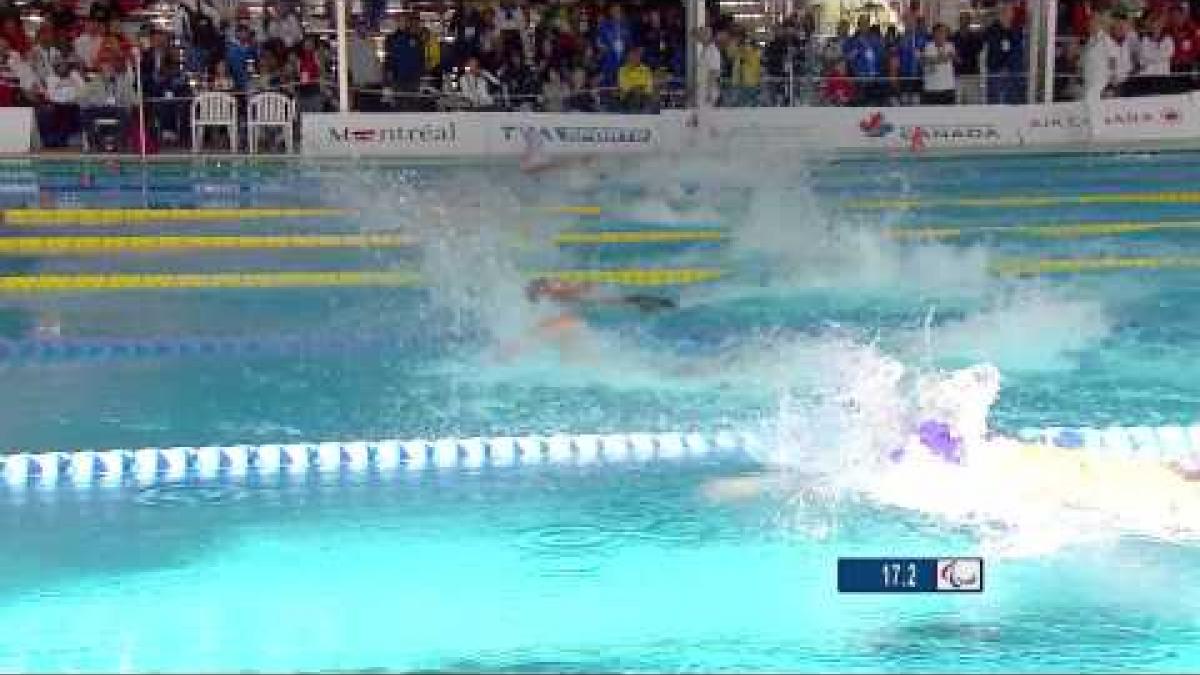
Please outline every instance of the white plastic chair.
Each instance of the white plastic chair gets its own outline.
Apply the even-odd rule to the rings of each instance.
[[[230,151],[236,153],[239,147],[238,126],[239,128],[237,99],[231,94],[220,92],[205,92],[199,94],[194,98],[192,106],[192,153],[200,152],[204,127],[224,127],[229,131]]]
[[[250,154],[257,154],[259,143],[259,129],[266,127],[277,127],[282,129],[286,153],[292,153],[294,141],[295,103],[291,98],[279,93],[265,92],[256,95],[250,99],[248,106],[248,119],[247,123]]]

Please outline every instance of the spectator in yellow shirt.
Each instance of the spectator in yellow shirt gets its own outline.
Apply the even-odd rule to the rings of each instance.
[[[760,101],[761,84],[762,74],[761,53],[757,45],[743,33],[739,38],[738,43],[731,49],[733,60],[732,77],[739,104],[745,106],[756,106]]]
[[[633,47],[628,52],[625,64],[618,70],[618,90],[623,109],[632,112],[651,112],[654,107],[655,88],[653,71],[641,61],[642,51],[640,47]]]

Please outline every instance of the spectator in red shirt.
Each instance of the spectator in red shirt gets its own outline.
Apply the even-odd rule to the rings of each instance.
[[[1070,9],[1070,25],[1071,35],[1086,40],[1090,33],[1091,20],[1095,12],[1091,0],[1077,0],[1072,5]]]
[[[25,31],[20,18],[7,17],[0,21],[0,35],[7,41],[9,48],[23,55],[27,53],[31,46],[28,34]]]
[[[833,65],[825,80],[822,90],[822,97],[828,105],[842,106],[848,105],[854,100],[855,92],[854,84],[848,75],[845,60],[838,60]]]
[[[1172,37],[1174,44],[1171,66],[1174,83],[1173,91],[1185,92],[1191,89],[1194,83],[1194,75],[1200,51],[1200,36],[1195,25],[1189,19],[1186,5],[1175,5],[1170,8],[1167,17],[1167,32]]]

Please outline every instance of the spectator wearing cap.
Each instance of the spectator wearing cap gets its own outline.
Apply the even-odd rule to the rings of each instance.
[[[1002,4],[997,17],[984,34],[988,80],[987,85],[987,101],[992,104],[1023,104],[1026,98],[1024,68],[1025,35],[1022,29],[1015,20],[1014,8],[1012,4]]]
[[[618,94],[621,107],[628,112],[651,112],[654,108],[654,99],[655,93],[653,72],[641,59],[642,53],[640,47],[633,47],[628,52],[625,64],[618,70]]]

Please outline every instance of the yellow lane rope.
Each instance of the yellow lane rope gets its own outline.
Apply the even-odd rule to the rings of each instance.
[[[1200,221],[1193,220],[1175,221],[1151,221],[1147,222],[1133,221],[1096,222],[1063,224],[1031,224],[959,227],[951,226],[930,226],[892,229],[887,232],[888,236],[897,239],[952,239],[981,234],[991,234],[1008,236],[1051,239],[1069,239],[1098,236],[1166,231],[1200,230]]]
[[[351,271],[347,272],[282,272],[260,273],[169,274],[54,275],[0,276],[0,292],[25,292],[106,291],[144,289],[202,289],[336,287],[414,287],[423,284],[420,275],[407,271]],[[1143,269],[1200,268],[1200,256],[1167,256],[1163,257],[1103,257],[1093,258],[1001,259],[990,264],[990,271],[1001,276],[1024,276]],[[669,268],[665,269],[596,269],[543,271],[533,274],[583,282],[610,283],[631,286],[666,286],[702,283],[718,280],[727,275],[729,271],[715,268]]]
[[[706,230],[665,230],[643,231],[582,231],[568,232],[557,235],[554,240],[557,245],[603,244],[669,243],[686,242],[719,241],[729,238],[729,233],[718,230],[708,229]]]
[[[49,275],[0,276],[0,292],[27,292],[102,291],[145,289],[202,289],[265,288],[398,286],[409,287],[421,285],[421,278],[417,273],[405,271],[352,271],[348,272],[282,272],[260,273],[168,274]],[[608,269],[547,271],[539,274],[576,281],[586,281],[634,286],[664,286],[699,283],[718,279],[725,273],[721,270],[697,268],[677,268],[673,269]]]
[[[221,235],[201,236],[107,236],[17,237],[0,237],[0,255],[75,255],[123,252],[147,252],[206,249],[212,250],[249,249],[317,249],[375,247],[404,247],[414,244],[413,238],[392,234],[364,234],[360,235],[290,235],[268,236]]]
[[[1071,195],[973,197],[938,199],[900,198],[853,200],[844,203],[848,208],[867,210],[943,207],[951,206],[966,207],[1007,207],[1012,208],[1069,205],[1125,204],[1166,204],[1170,203],[1191,204],[1200,203],[1200,191],[1180,191],[1172,192],[1106,193]]]
[[[415,238],[395,233],[341,235],[325,234],[295,235],[183,235],[107,236],[0,237],[0,255],[73,255],[188,250],[372,248],[393,248],[413,246],[419,243]],[[928,226],[887,230],[886,235],[897,240],[952,239],[986,234],[993,235],[1050,239],[1068,239],[1099,236],[1166,231],[1200,230],[1200,221],[1163,221],[1159,222],[1105,222],[1066,224],[953,227]],[[712,229],[700,230],[614,231],[569,232],[556,235],[553,242],[558,245],[609,245],[655,243],[715,242],[730,239],[730,232]]]
[[[325,208],[88,208],[56,209],[26,208],[4,210],[2,215],[4,224],[16,226],[57,226],[142,224],[172,221],[230,221],[255,219],[344,216],[354,214],[353,209]]]
[[[538,207],[541,211],[554,214],[563,215],[594,216],[598,216],[602,214],[602,207],[594,205],[576,205],[574,206],[560,206]]]
[[[1002,259],[994,262],[991,266],[992,271],[998,274],[1010,276],[1030,276],[1034,275],[1113,271],[1118,270],[1200,268],[1200,256],[1155,256],[1133,257],[1112,256],[1083,258]]]

